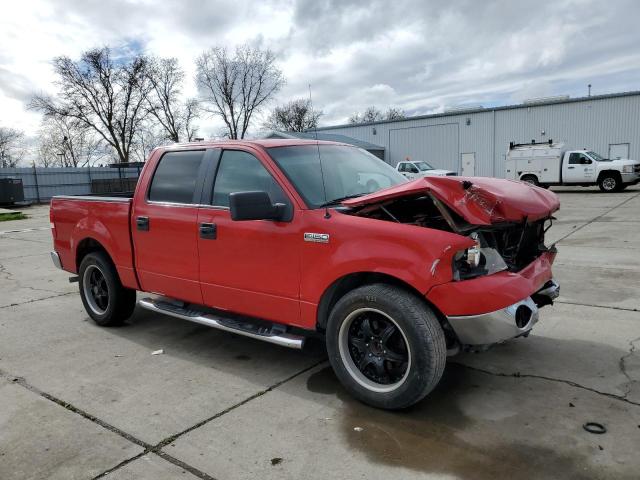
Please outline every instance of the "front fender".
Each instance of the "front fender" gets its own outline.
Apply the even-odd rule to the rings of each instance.
[[[305,242],[302,247],[301,296],[304,323],[315,321],[315,316],[303,310],[313,311],[326,291],[339,279],[349,275],[363,272],[383,274],[397,279],[423,295],[434,286],[452,281],[452,260],[455,253],[471,246],[475,243],[467,237],[448,232],[416,226],[350,215],[336,212],[327,220],[322,217],[322,212],[316,210],[305,212],[305,228],[314,233],[324,233],[329,235],[327,243]]]

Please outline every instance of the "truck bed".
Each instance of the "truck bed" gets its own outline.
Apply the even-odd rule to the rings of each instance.
[[[55,249],[59,255],[63,269],[76,274],[79,268],[74,251],[79,253],[96,247],[91,241],[97,242],[105,248],[115,264],[123,284],[132,288],[138,287],[134,271],[133,252],[130,225],[132,194],[117,195],[56,196],[51,199],[50,217]]]

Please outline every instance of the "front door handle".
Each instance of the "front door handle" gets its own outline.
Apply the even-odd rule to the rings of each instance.
[[[199,227],[199,232],[200,238],[205,239],[217,239],[217,229],[216,224],[212,223],[201,223]]]
[[[137,230],[142,231],[149,231],[149,218],[145,216],[139,216],[136,218],[136,222]]]
[[[573,169],[576,167],[572,166],[569,166],[568,169]]]

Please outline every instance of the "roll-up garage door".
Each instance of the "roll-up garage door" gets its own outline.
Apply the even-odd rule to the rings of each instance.
[[[458,124],[442,124],[429,126],[405,128],[390,130],[390,165],[395,166],[398,162],[408,159],[417,161],[422,159],[436,168],[448,169],[457,172],[459,169]]]

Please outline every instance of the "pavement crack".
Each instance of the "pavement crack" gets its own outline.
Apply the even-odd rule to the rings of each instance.
[[[631,392],[631,388],[633,383],[638,382],[631,377],[627,371],[626,367],[626,363],[627,359],[631,357],[635,354],[636,348],[635,342],[640,341],[640,337],[638,337],[629,341],[630,348],[628,353],[622,356],[619,361],[619,367],[622,374],[626,377],[628,381],[625,385],[625,394],[622,396],[626,399]]]
[[[477,367],[470,366],[462,363],[454,362],[450,362],[453,364],[474,371],[497,377],[514,378],[530,378],[565,384],[577,388],[591,392],[599,395],[604,396],[626,403],[636,406],[640,406],[640,402],[637,402],[630,400],[624,396],[602,391],[589,387],[585,386],[569,380],[555,378],[532,374],[524,374],[519,372],[507,373],[495,372]]]
[[[604,305],[590,304],[560,300],[554,300],[554,303],[571,305],[598,308],[617,310],[624,311],[638,312],[640,310],[636,308],[624,307],[610,306]]]
[[[8,308],[10,307],[19,306],[32,303],[59,297],[75,294],[77,294],[77,292],[73,291],[75,292],[60,293],[53,295],[41,298],[29,300],[24,302],[17,303],[13,303],[5,305],[0,306],[0,309]]]

